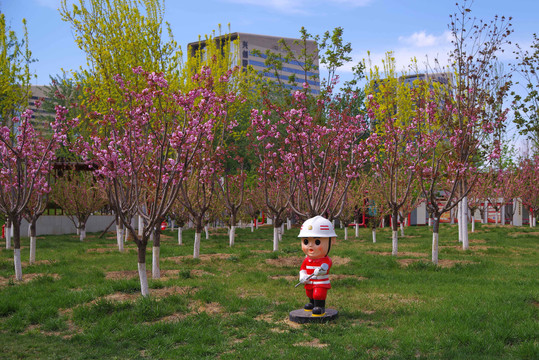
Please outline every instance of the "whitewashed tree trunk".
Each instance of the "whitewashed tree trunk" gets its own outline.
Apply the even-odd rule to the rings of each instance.
[[[450,224],[454,224],[455,212],[456,211],[455,209],[451,209],[449,213],[450,219]],[[458,216],[460,213],[460,204],[456,207],[458,207],[457,216],[457,222],[458,220]]]
[[[355,226],[355,237],[358,238],[359,236],[359,226],[357,223]]]
[[[204,228],[206,240],[210,239],[209,238],[209,226],[207,223]]]
[[[29,223],[28,226],[28,237],[31,237],[31,223]]]
[[[504,204],[504,200],[502,197],[501,204],[502,202],[501,209],[501,221],[500,219],[501,225],[505,225],[505,217],[506,208]]]
[[[536,227],[536,218],[537,217],[533,216],[533,227]]]
[[[15,277],[17,281],[22,281],[22,271],[21,258],[20,249],[14,249],[14,259],[15,273]]]
[[[34,236],[30,236],[30,251],[29,260],[29,264],[33,264],[35,262],[36,258],[36,237]]]
[[[158,246],[153,246],[152,249],[152,278],[155,279],[159,279],[160,277],[160,268],[159,264],[160,254],[160,247]]]
[[[120,252],[124,252],[124,230],[121,226],[117,226],[117,241],[118,249]]]
[[[251,232],[254,232],[254,221],[251,221],[250,226]]]
[[[231,226],[230,230],[229,239],[229,245],[230,247],[234,246],[234,240],[235,236],[236,226]]]
[[[149,291],[148,282],[147,276],[145,263],[138,263],[138,270],[141,287],[141,295],[143,296],[147,296],[149,295]]]
[[[6,249],[11,249],[11,227],[6,227],[5,229],[6,245]]]
[[[401,235],[402,237],[406,236],[404,234],[404,225],[402,221],[400,224]]]
[[[273,236],[273,250],[274,252],[278,251],[279,237],[279,229],[278,227],[274,227]]]
[[[172,231],[174,230],[175,226],[175,220],[171,220],[170,229]]]
[[[292,229],[291,228],[291,221],[288,217],[286,221],[287,229],[288,230]]]
[[[183,227],[179,226],[178,229],[178,245],[183,245]]]
[[[398,252],[398,231],[394,231],[393,229],[392,234],[392,254],[393,256],[397,256]]]
[[[436,265],[438,265],[438,245],[439,235],[437,232],[433,232],[432,245],[432,262]]]
[[[138,218],[138,236],[142,238],[144,225],[144,221],[142,217],[142,216],[139,215]]]
[[[201,233],[197,232],[195,232],[194,250],[193,254],[193,258],[197,259],[198,257],[199,259],[200,251]]]
[[[373,243],[376,243],[376,228],[373,228],[372,231],[372,237]]]
[[[458,239],[459,243],[462,243],[463,239],[463,202],[462,200],[458,203],[457,208],[458,208],[457,213],[458,233]]]
[[[122,241],[123,239],[124,243],[128,243],[129,233],[128,229],[124,227],[123,236]]]
[[[344,227],[344,240],[348,240],[348,227]]]
[[[256,228],[258,231],[259,227],[259,221],[256,221]]]
[[[382,218],[381,224],[381,228],[384,228],[385,226],[385,218]]]
[[[14,235],[14,225],[12,224],[9,229],[10,231],[10,235],[12,239]]]
[[[432,219],[433,218],[429,217],[428,222],[428,226],[431,227],[432,227],[433,223]]]
[[[471,232],[474,233],[475,231],[475,219],[476,218],[472,217],[471,224]]]
[[[463,212],[462,217],[462,231],[463,239],[462,237],[463,243],[463,250],[468,250],[469,248],[468,226],[468,199],[466,195],[462,200],[462,208]]]

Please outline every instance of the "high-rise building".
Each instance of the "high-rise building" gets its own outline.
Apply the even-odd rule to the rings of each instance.
[[[317,95],[320,91],[318,50],[316,43],[311,40],[307,40],[306,46],[293,43],[299,39],[243,33],[236,32],[214,38],[219,47],[226,41],[232,41],[231,48],[242,67],[251,66],[269,80],[274,81],[279,78],[286,87],[292,90],[298,90],[303,88],[302,85],[306,79],[312,93]],[[267,49],[275,54],[280,55],[283,62],[282,69],[278,70],[277,74],[265,64]],[[188,44],[189,55],[193,56],[197,50],[202,49],[206,46],[206,41],[196,41]],[[286,52],[279,43],[282,38],[298,60],[285,61]],[[302,60],[302,50],[306,50],[307,54],[313,54],[313,69],[306,69],[306,65]],[[294,84],[289,84],[289,79],[292,74],[296,78]]]

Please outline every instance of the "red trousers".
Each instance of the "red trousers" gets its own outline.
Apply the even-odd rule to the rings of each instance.
[[[325,300],[327,295],[327,288],[315,287],[316,288],[308,289],[304,289],[306,290],[306,294],[309,299],[320,300]]]

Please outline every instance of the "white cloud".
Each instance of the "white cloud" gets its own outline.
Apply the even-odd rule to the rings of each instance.
[[[400,36],[398,40],[402,43],[414,47],[430,47],[442,45],[450,43],[451,34],[448,30],[443,34],[439,36],[428,34],[424,31],[416,32],[409,36]]]

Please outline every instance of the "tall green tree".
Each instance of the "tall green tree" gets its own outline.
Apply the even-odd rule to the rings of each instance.
[[[62,19],[71,25],[77,46],[86,53],[87,67],[74,74],[75,81],[83,84],[84,90],[92,100],[91,102],[82,101],[82,105],[90,106],[87,111],[95,111],[104,114],[112,107],[119,110],[129,105],[123,101],[123,93],[117,80],[118,74],[130,88],[137,89],[143,85],[139,77],[133,73],[133,68],[140,67],[149,72],[163,73],[170,87],[170,91],[178,90],[182,51],[174,40],[170,27],[163,19],[165,9],[163,0],[79,0],[78,4],[69,4],[67,0],[62,0],[60,11]],[[165,27],[167,31],[168,39],[162,34]]]
[[[512,94],[514,98],[513,103],[513,107],[515,119],[514,120],[521,134],[526,135],[532,142],[536,151],[539,151],[539,55],[539,39],[537,34],[533,34],[533,41],[529,49],[525,50],[519,47],[516,53],[518,63],[513,67],[523,78],[515,83],[522,86],[522,92],[513,91]]]
[[[6,23],[5,15],[0,12],[0,121],[2,125],[12,126],[11,119],[15,116],[20,115],[24,109],[28,108],[28,100],[30,96],[30,87],[32,76],[30,70],[30,64],[35,61],[29,48],[27,28],[25,19],[22,20],[23,26],[23,34],[22,39],[19,39],[14,31],[9,28]]]

